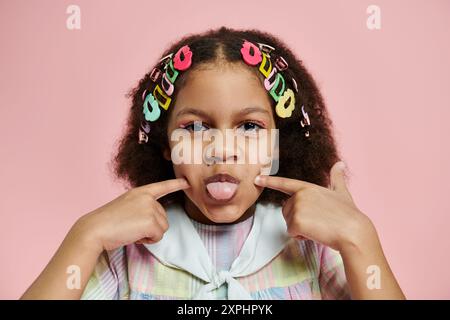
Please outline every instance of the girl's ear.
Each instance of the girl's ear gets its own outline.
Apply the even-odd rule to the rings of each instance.
[[[163,154],[164,159],[168,160],[166,161],[171,161],[171,152],[169,148],[167,146],[165,149],[164,147]]]

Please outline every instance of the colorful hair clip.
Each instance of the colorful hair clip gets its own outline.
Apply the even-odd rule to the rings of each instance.
[[[261,51],[267,54],[270,59],[270,53],[273,51],[275,51],[275,48],[269,45],[262,43],[258,43],[258,45],[260,49],[260,51]]]
[[[286,84],[283,75],[279,72],[287,69],[288,65],[285,59],[281,57],[277,57],[275,66],[272,66],[272,63],[270,59],[270,53],[276,49],[264,43],[257,43],[258,46],[243,38],[243,43],[240,51],[243,59],[249,66],[258,66],[259,70],[264,76],[264,87],[277,104],[276,109],[278,115],[283,118],[291,116],[295,106],[295,98],[291,89],[288,93],[286,89]],[[285,106],[287,102],[289,102],[287,107]]]
[[[275,101],[276,102],[278,102],[280,98],[285,92],[285,81],[283,76],[279,73],[277,73],[276,76],[275,82],[270,91],[270,94]]]
[[[183,71],[187,69],[191,66],[192,62],[192,58],[193,54],[188,45],[185,45],[178,50],[173,59],[173,63],[174,67],[178,70]]]
[[[153,82],[157,82],[159,78],[162,73],[162,71],[158,68],[156,67],[152,69],[150,76],[151,81]]]
[[[303,117],[303,118],[300,122],[300,123],[303,129],[304,128],[310,126],[310,121],[308,113],[304,110],[304,105],[302,105],[301,109]],[[311,136],[310,135],[309,130],[306,130],[305,135],[307,137]],[[304,119],[306,122],[306,123],[303,121]]]
[[[265,89],[268,91],[270,91],[274,85],[277,78],[277,71],[276,67],[273,67],[271,72],[268,77],[265,78],[264,83]]]
[[[306,125],[303,121],[303,118],[301,121],[301,126],[303,127],[308,126],[310,125],[310,121],[308,113],[304,110],[304,105],[302,105],[301,109],[303,117],[306,121]]]
[[[171,96],[174,91],[174,87],[173,83],[168,80],[165,72],[162,77],[161,84],[162,87],[165,92],[168,96]]]
[[[146,97],[143,104],[143,112],[145,119],[145,120],[150,121],[152,122],[157,120],[160,116],[161,111],[160,110],[158,106],[158,103],[151,92]],[[151,106],[151,110],[150,112],[149,105]]]
[[[267,78],[269,77],[272,71],[272,64],[270,58],[267,53],[262,53],[262,56],[263,58],[259,68],[259,71]]]
[[[292,116],[292,112],[294,111],[295,107],[295,96],[294,92],[290,89],[287,89],[284,93],[279,99],[277,104],[275,110],[278,116],[282,118],[287,118]]]
[[[160,79],[160,83],[155,86],[152,93],[148,93],[147,89],[143,91],[142,97],[144,101],[143,106],[143,112],[145,120],[142,120],[139,130],[139,143],[147,143],[150,130],[150,122],[156,121],[161,115],[161,108],[168,110],[172,100],[171,96],[173,95],[175,88],[175,82],[180,72],[191,68],[193,54],[188,45],[184,45],[175,54],[171,53],[160,59],[161,67],[154,67],[150,75],[150,79],[156,83]],[[294,91],[286,87],[286,82],[283,76],[280,72],[287,70],[289,66],[286,60],[281,56],[276,56],[274,64],[272,63],[270,55],[276,49],[272,46],[262,43],[255,44],[243,38],[243,43],[240,51],[243,59],[249,66],[257,66],[264,77],[264,84],[265,88],[276,103],[275,111],[278,116],[282,118],[286,118],[291,117],[295,108],[295,93],[299,92],[297,83],[295,79],[291,76],[292,86]],[[310,122],[309,116],[302,105],[302,113],[303,117],[300,121],[302,128],[309,126]],[[304,135],[309,138],[309,129]]]
[[[269,55],[276,49],[273,47],[263,43],[257,43],[258,46],[243,38],[243,43],[241,49],[241,54],[244,61],[251,66],[257,66],[259,70],[264,76],[264,86],[276,103],[277,103],[275,109],[277,115],[282,118],[287,118],[292,116],[296,104],[295,93],[299,92],[298,86],[296,81],[292,76],[291,78],[293,90],[286,88],[286,83],[284,77],[280,72],[287,70],[289,66],[288,62],[281,56],[276,56],[273,66]],[[309,125],[310,120],[302,105],[302,112],[304,119],[301,120],[302,127]],[[304,134],[309,138],[309,130]]]
[[[153,91],[153,95],[156,100],[161,107],[166,110],[168,110],[169,107],[172,100],[163,90],[158,84],[154,89]]]
[[[256,66],[258,64],[262,61],[262,56],[261,52],[258,47],[254,44],[246,40],[245,40],[240,51],[245,62],[250,65],[252,66]]]
[[[187,70],[192,64],[192,60],[193,54],[188,45],[185,45],[178,50],[175,54],[171,53],[167,55],[159,60],[160,66],[153,68],[149,78],[156,83],[161,77],[161,81],[154,87],[153,92],[148,93],[146,88],[142,94],[143,104],[143,110],[144,120],[142,120],[139,130],[139,143],[145,143],[149,140],[147,135],[150,131],[150,124],[146,121],[153,122],[159,119],[161,114],[161,108],[168,110],[172,100],[171,97],[175,88],[174,84],[180,71]]]
[[[291,78],[293,85],[294,89],[296,92],[297,94],[299,92],[298,89],[297,83],[295,79],[293,77]]]
[[[173,53],[171,53],[167,55],[160,59],[159,62],[161,64],[167,65],[167,62],[173,57]]]
[[[179,73],[175,68],[172,60],[170,60],[165,69],[165,74],[167,78],[170,82],[174,83],[177,78],[179,74]]]
[[[139,144],[143,144],[148,142],[148,137],[146,133],[141,130],[143,129],[139,129],[139,138],[138,142]]]
[[[286,60],[283,57],[279,56],[278,56],[275,61],[275,65],[279,71],[283,71],[287,69],[288,68],[288,64]]]
[[[147,134],[150,132],[150,122],[149,124],[146,120],[142,120],[140,126],[143,131]]]

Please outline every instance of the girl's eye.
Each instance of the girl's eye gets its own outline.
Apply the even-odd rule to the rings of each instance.
[[[201,121],[195,121],[195,122],[188,124],[184,126],[182,127],[190,131],[199,131],[206,130],[209,128],[204,125],[203,125]]]
[[[238,127],[238,130],[242,130],[245,132],[255,132],[259,130],[259,129],[263,129],[263,126],[260,125],[255,122],[254,122],[249,121],[244,123]]]

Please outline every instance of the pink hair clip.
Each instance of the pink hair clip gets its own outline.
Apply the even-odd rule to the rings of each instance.
[[[259,64],[262,60],[262,54],[258,47],[250,41],[244,40],[244,42],[240,51],[242,55],[243,60],[249,65],[251,66],[255,66]]]
[[[154,67],[150,75],[150,77],[151,81],[156,83],[161,75],[162,73],[162,72],[159,68],[155,67],[155,69]]]
[[[279,71],[283,71],[287,69],[288,68],[288,64],[286,60],[283,57],[279,56],[278,56],[275,61],[275,65]]]
[[[193,54],[188,45],[185,45],[179,49],[175,55],[173,59],[173,62],[174,68],[180,71],[184,71],[188,69],[189,69],[192,64],[192,60]]]
[[[141,126],[140,126],[143,131],[147,134],[150,132],[150,128],[151,128],[149,123],[145,120],[142,120],[141,122]]]

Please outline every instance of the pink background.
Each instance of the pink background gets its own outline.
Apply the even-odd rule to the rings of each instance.
[[[448,190],[450,153],[447,139],[450,135],[447,119],[450,115],[450,44],[448,36],[450,23],[450,1],[281,1],[278,9],[270,7],[271,1],[75,1],[2,1],[0,5],[0,158],[0,250],[0,298],[17,299],[41,271],[77,218],[111,200],[123,192],[121,185],[113,181],[108,166],[114,144],[121,132],[129,105],[124,96],[170,43],[184,34],[221,26],[262,28],[282,37],[309,67],[320,86],[334,120],[339,145],[352,173],[350,188],[357,204],[376,223],[388,260],[408,298],[450,298],[450,211]],[[81,7],[81,30],[67,30],[66,25],[66,7],[75,3]],[[366,9],[371,3],[381,7],[381,30],[368,30]]]

